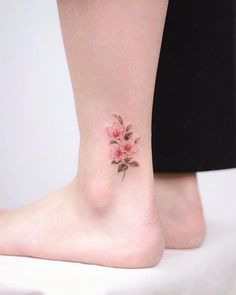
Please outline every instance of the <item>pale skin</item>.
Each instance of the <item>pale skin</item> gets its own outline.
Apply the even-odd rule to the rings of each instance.
[[[196,173],[155,173],[155,192],[157,199],[158,210],[160,214],[163,232],[165,239],[165,244],[166,248],[181,249],[195,248],[201,246],[204,239],[206,230],[203,212]]]
[[[178,186],[179,181],[164,175],[153,175],[151,147],[151,115],[155,81],[167,5],[167,0],[123,0],[119,1],[103,0],[57,0],[64,44],[74,93],[78,122],[80,130],[80,142],[78,171],[72,182],[64,188],[51,194],[28,206],[10,213],[2,212],[0,223],[0,254],[30,256],[51,259],[55,259],[117,267],[132,268],[141,268],[156,265],[161,258],[165,245],[172,247],[194,247],[200,245],[204,235],[195,232],[196,237],[189,242],[187,233],[179,231],[180,236],[174,235],[173,216],[168,213],[176,207],[173,194],[175,187],[191,187],[192,189],[177,190],[179,202],[185,202],[185,196],[181,199],[180,193],[193,195],[192,212],[199,210],[198,218],[202,219],[199,195],[194,190],[194,175]],[[114,166],[110,164],[106,127],[112,125],[114,113],[121,114],[123,119],[130,122],[133,130],[140,137],[138,152],[134,155],[140,166],[128,170],[123,180],[114,170]],[[177,210],[181,211],[181,216],[188,216],[178,203]],[[183,221],[175,217],[177,228]],[[192,186],[185,184],[191,182]]]

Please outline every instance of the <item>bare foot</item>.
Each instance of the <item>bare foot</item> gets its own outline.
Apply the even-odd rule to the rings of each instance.
[[[155,173],[155,189],[158,202],[158,208],[165,238],[166,248],[184,248],[182,249],[199,247],[203,242],[205,235],[205,226],[199,191],[198,190],[197,178],[195,173]]]
[[[9,255],[31,256],[40,258],[71,261],[116,267],[133,268],[149,267],[158,263],[164,249],[160,224],[157,216],[154,196],[153,192],[147,190],[147,186],[138,185],[134,183],[125,184],[118,189],[109,190],[103,186],[91,182],[88,186],[80,186],[76,180],[63,189],[50,194],[42,199],[28,206],[0,217],[0,254]],[[93,203],[94,198],[103,201]],[[104,204],[103,198],[111,200]]]

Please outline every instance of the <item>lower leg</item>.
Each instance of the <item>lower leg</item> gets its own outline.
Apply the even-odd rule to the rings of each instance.
[[[107,138],[104,132],[107,126],[111,124],[113,120],[112,113],[121,115],[126,122],[132,124],[134,133],[141,137],[138,156],[141,168],[130,170],[123,185],[134,182],[140,175],[145,176],[139,181],[147,181],[152,177],[151,162],[151,148],[150,144],[151,128],[151,115],[155,78],[167,1],[147,1],[143,0],[135,1],[72,1],[59,0],[59,10],[64,41],[75,98],[81,138],[78,177],[84,183],[88,182],[90,190],[92,183],[97,184],[98,180],[105,183],[106,187],[120,184],[120,177],[114,177],[114,167],[110,165],[107,156]]]
[[[0,254],[27,255],[51,259],[59,259],[121,267],[146,267],[156,264],[162,255],[163,240],[155,201],[151,151],[151,113],[156,71],[167,4],[165,0],[112,1],[108,0],[96,1],[59,0],[58,4],[63,36],[72,82],[80,131],[80,147],[78,172],[73,182],[65,188],[46,197],[39,201],[12,214],[2,216],[0,223]],[[111,165],[110,152],[115,163]],[[121,115],[123,122],[120,117],[114,117],[113,114]],[[113,129],[108,127],[116,122]],[[134,140],[140,137],[137,144]],[[120,141],[119,135],[124,139]]]
[[[192,248],[200,246],[203,241],[205,234],[205,226],[202,207],[199,193],[196,173],[155,173],[155,191],[158,201],[158,208],[160,213],[161,221],[163,225],[163,230],[165,238],[166,248]]]

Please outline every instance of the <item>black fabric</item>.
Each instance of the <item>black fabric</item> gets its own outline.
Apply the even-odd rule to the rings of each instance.
[[[224,1],[218,0],[201,0],[195,1],[187,0],[177,1],[173,0],[169,3],[157,75],[154,97],[152,124],[152,140],[153,166],[155,172],[186,172],[221,169],[236,167],[236,135],[235,131],[236,111],[234,64],[234,45],[235,39],[234,35],[235,1],[231,0]]]

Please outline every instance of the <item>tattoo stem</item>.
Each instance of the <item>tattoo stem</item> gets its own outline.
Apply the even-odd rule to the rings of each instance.
[[[123,177],[122,176],[122,181],[123,181],[126,171],[127,170],[124,170]]]

